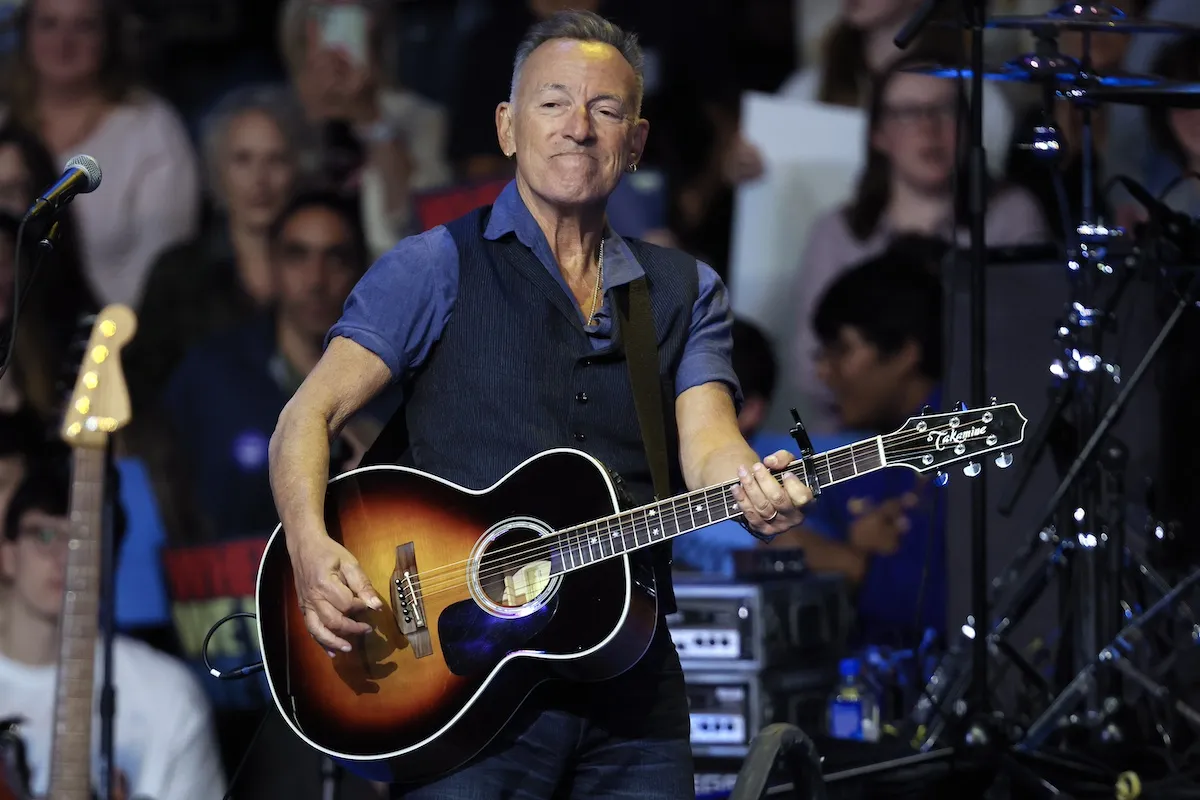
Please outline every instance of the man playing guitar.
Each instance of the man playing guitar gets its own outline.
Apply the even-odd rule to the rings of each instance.
[[[674,489],[696,489],[741,478],[731,492],[753,534],[769,538],[798,524],[811,493],[796,476],[774,477],[794,456],[781,450],[760,463],[737,424],[738,384],[730,363],[732,321],[725,288],[711,268],[682,253],[620,238],[606,224],[605,203],[625,172],[636,171],[650,127],[640,116],[643,59],[635,37],[590,12],[563,12],[535,25],[518,50],[511,97],[496,109],[500,150],[516,164],[516,176],[493,206],[404,241],[374,265],[354,290],[322,358],[282,413],[269,449],[272,485],[309,633],[332,656],[351,651],[354,638],[372,629],[354,616],[384,603],[352,554],[328,535],[323,518],[330,442],[351,415],[394,381],[405,386],[410,465],[471,488],[486,488],[533,453],[560,445],[585,450],[622,475],[632,501],[647,503],[654,495],[623,352],[615,333],[614,290],[647,279],[660,355],[659,377],[674,403],[664,422],[678,452],[670,453]],[[420,786],[395,786],[396,796],[420,798],[590,797],[686,800],[694,797],[685,682],[664,624],[639,664],[618,678],[595,684],[560,686],[536,695],[478,759],[456,772]],[[652,566],[662,612],[671,612],[669,542],[654,553]]]

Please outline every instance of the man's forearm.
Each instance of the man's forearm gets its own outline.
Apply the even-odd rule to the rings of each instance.
[[[295,398],[283,411],[270,441],[269,450],[270,482],[276,506],[290,550],[304,540],[324,533],[324,498],[329,476],[330,440],[329,424],[322,416],[295,404]]]

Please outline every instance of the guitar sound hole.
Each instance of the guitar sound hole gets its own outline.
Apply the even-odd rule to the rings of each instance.
[[[556,587],[558,580],[553,574],[558,560],[554,555],[552,540],[541,536],[546,532],[531,524],[510,521],[494,530],[483,540],[482,553],[478,555],[477,598],[497,612],[522,609],[532,610],[541,605]]]

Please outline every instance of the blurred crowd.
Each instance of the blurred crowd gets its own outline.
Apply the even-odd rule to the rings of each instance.
[[[166,800],[220,798],[271,700],[261,681],[213,681],[200,663],[200,641],[210,625],[230,611],[253,608],[254,550],[278,523],[267,478],[267,445],[279,412],[321,354],[326,334],[359,276],[396,242],[496,196],[514,169],[496,145],[495,105],[508,97],[513,53],[530,23],[565,7],[594,10],[639,34],[647,55],[644,115],[652,125],[641,171],[626,178],[609,206],[615,232],[683,248],[728,277],[734,193],[772,168],[739,127],[740,97],[750,90],[866,111],[863,168],[850,201],[821,215],[794,258],[792,329],[765,332],[744,319],[735,323],[734,361],[744,390],[743,429],[763,454],[793,445],[762,425],[781,371],[797,375],[808,425],[822,448],[887,431],[926,404],[938,407],[942,371],[940,263],[947,250],[965,243],[966,190],[957,147],[965,129],[957,82],[905,71],[916,62],[959,63],[965,48],[960,31],[931,25],[907,52],[891,43],[920,0],[409,0],[286,0],[274,3],[124,3],[119,0],[9,0],[0,95],[0,326],[7,330],[19,278],[22,304],[10,368],[0,381],[0,500],[4,533],[0,610],[0,716],[29,716],[36,779],[44,789],[61,595],[69,451],[54,442],[79,361],[79,321],[111,303],[127,304],[138,314],[138,334],[121,354],[133,415],[114,440],[123,517],[118,576],[118,748],[130,795]],[[944,532],[921,481],[904,470],[853,487],[772,546],[803,547],[812,569],[843,575],[858,586],[860,634],[871,641],[915,642],[926,629],[945,630]],[[1043,107],[1036,86],[988,81],[984,93],[989,176],[986,234],[989,246],[1062,243],[1082,205],[1080,118],[1068,104]],[[1100,190],[1113,173],[1129,174],[1185,212],[1200,213],[1200,186],[1180,179],[1200,170],[1200,111],[1114,108],[1096,114],[1094,206],[1110,221],[1131,222],[1144,213],[1131,200]],[[77,152],[95,156],[105,174],[99,190],[72,203],[53,255],[28,283],[46,229],[26,228],[19,276],[14,271],[15,235],[25,210]],[[320,761],[269,719],[241,782],[246,797],[316,796]],[[1200,81],[1199,38],[1092,36],[1093,68]],[[729,573],[731,550],[748,546],[744,531],[715,527],[676,544],[678,568]],[[398,405],[385,395],[350,423],[332,451],[334,474],[355,465]],[[1127,0],[1126,13],[1200,25],[1200,4],[1192,0]],[[228,667],[255,660],[253,625],[214,638],[214,658]],[[1064,148],[1052,164],[1028,148],[1037,127],[1056,125]],[[1001,63],[1033,48],[1023,35],[1006,34],[989,43],[988,61]],[[1049,0],[992,0],[992,13],[1045,13]],[[1063,34],[1061,50],[1080,56],[1082,38]],[[790,360],[771,357],[771,342],[789,341]]]

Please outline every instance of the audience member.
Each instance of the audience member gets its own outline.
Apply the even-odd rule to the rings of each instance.
[[[74,204],[82,232],[81,248],[84,266],[92,291],[104,303],[118,302],[138,306],[146,275],[159,251],[196,233],[199,209],[199,189],[195,156],[180,118],[169,105],[135,81],[126,35],[129,18],[119,0],[29,0],[20,14],[21,41],[10,73],[9,110],[19,123],[38,133],[60,163],[80,152],[95,156],[106,177],[92,202]]]
[[[68,494],[70,487],[66,457],[56,454],[32,464],[6,511],[0,566],[9,588],[0,598],[0,717],[21,716],[35,794],[45,795],[54,731],[54,721],[60,630],[70,533]],[[117,635],[114,643],[113,678],[118,698],[114,723],[116,765],[127,797],[145,797],[160,800],[198,800],[223,797],[225,785],[206,699],[193,678],[174,660],[141,643]],[[98,764],[99,738],[92,734],[93,764]]]
[[[1154,142],[1149,131],[1144,107],[1116,104],[1106,110],[1109,132],[1103,147],[1103,159],[1108,175],[1127,175],[1140,181],[1148,177],[1145,173],[1147,159]],[[1200,4],[1192,0],[1132,0],[1121,9],[1149,21],[1194,26],[1200,25]],[[1119,65],[1122,70],[1136,74],[1157,74],[1155,69],[1160,53],[1177,38],[1170,35],[1137,33],[1129,42]],[[1116,187],[1110,200],[1117,209],[1117,222],[1126,226],[1142,215],[1140,208],[1122,187]]]
[[[843,274],[829,287],[817,305],[813,326],[821,346],[817,375],[834,396],[840,425],[849,441],[892,432],[926,405],[938,408],[942,370],[942,289],[934,266],[904,249],[893,249]],[[925,478],[907,469],[885,469],[824,489],[819,502],[800,528],[783,536],[777,545],[800,544],[813,570],[839,572],[857,583],[858,634],[864,642],[897,646],[916,646],[926,628],[944,633],[947,586],[943,506]]]
[[[288,89],[256,85],[235,90],[223,98],[206,119],[203,134],[204,167],[210,195],[217,213],[213,225],[198,239],[163,252],[148,277],[139,322],[139,335],[124,351],[126,369],[136,413],[152,408],[182,356],[194,343],[241,323],[272,303],[276,290],[268,249],[268,229],[294,192],[300,172],[297,145],[306,129],[301,111]]]
[[[895,37],[917,10],[921,0],[841,0],[841,13],[828,30],[818,64],[798,70],[777,92],[779,97],[864,109],[872,102],[872,88],[905,53],[894,45]],[[995,82],[985,82],[984,87],[985,143],[989,169],[993,174],[1003,174],[1006,154],[1014,122],[1010,102]],[[921,61],[954,65],[961,62],[963,52],[952,29],[927,26],[916,46],[922,53]],[[738,183],[759,177],[764,169],[761,154],[755,146],[740,136],[734,139],[726,157],[725,172],[729,182]],[[946,81],[952,93],[954,81]],[[909,63],[917,61],[910,54]]]
[[[361,197],[361,213],[370,252],[374,258],[391,249],[401,237],[417,231],[412,194],[448,184],[452,175],[445,158],[446,122],[443,109],[400,84],[395,61],[398,44],[390,5],[382,0],[357,0],[348,4],[324,0],[287,0],[280,14],[281,48],[295,89],[309,121],[316,129],[316,149],[305,154],[328,183]],[[365,38],[360,49],[356,43],[339,39],[325,20],[333,13],[365,15]]]
[[[53,335],[45,305],[46,295],[37,296],[38,302],[27,303],[19,316],[8,369],[0,379],[0,412],[13,413],[23,409],[30,412],[29,423],[47,432],[60,415],[62,399],[57,390],[60,377],[66,369],[66,337]],[[0,343],[7,343],[10,339],[14,293],[16,285],[15,264],[15,245],[19,219],[0,212]],[[35,243],[27,239],[22,244],[22,274],[28,276],[28,264],[37,254]],[[47,285],[51,279],[42,274],[40,279]]]
[[[1148,154],[1144,180],[1148,190],[1179,211],[1200,217],[1200,110],[1164,106],[1145,109],[1153,147]],[[1200,83],[1200,60],[1195,56],[1200,48],[1200,34],[1180,39],[1162,52],[1155,64],[1153,72],[1168,80],[1186,83]]]
[[[312,193],[294,197],[269,230],[270,257],[277,293],[274,305],[240,325],[199,343],[188,352],[166,386],[162,406],[170,421],[194,482],[194,495],[200,502],[209,528],[221,539],[268,534],[278,523],[267,474],[267,445],[280,411],[320,356],[326,331],[336,322],[349,292],[368,264],[357,217],[336,194]],[[366,433],[366,445],[374,438]]]
[[[816,380],[814,356],[817,347],[812,326],[815,303],[832,281],[851,265],[882,252],[898,235],[915,234],[965,242],[965,231],[954,226],[967,220],[968,181],[956,179],[957,110],[954,84],[945,80],[903,72],[907,60],[894,63],[880,78],[869,112],[869,128],[866,163],[851,203],[815,220],[796,278],[796,318],[798,327],[793,353],[801,387],[807,398],[809,427],[825,433],[837,427],[829,391]],[[994,246],[1045,242],[1047,235],[1036,200],[1022,189],[995,184],[991,187],[986,220],[987,243]]]
[[[815,328],[822,348],[817,375],[834,396],[842,434],[812,436],[814,449],[821,452],[894,430],[926,404],[937,407],[942,366],[942,296],[936,258],[928,248],[901,245],[850,269],[835,280],[816,306]],[[859,643],[907,647],[916,645],[927,628],[944,634],[947,586],[943,508],[924,478],[906,469],[886,469],[824,488],[800,527],[783,534],[766,546],[803,549],[807,566],[818,574],[840,575],[856,586],[857,621],[853,637]],[[734,366],[746,397],[738,420],[758,451],[796,447],[788,435],[757,429],[774,384],[775,369],[762,333],[740,321],[734,326]],[[722,522],[675,539],[676,566],[729,576],[733,574],[733,551],[757,546],[739,525]]]
[[[1009,149],[1007,179],[1012,183],[1026,188],[1038,199],[1049,233],[1061,241],[1072,242],[1076,236],[1075,229],[1082,220],[1084,147],[1083,138],[1083,109],[1078,103],[1058,99],[1050,110],[1040,103],[1030,108],[1016,128]],[[1093,177],[1090,202],[1093,209],[1092,222],[1102,218],[1111,222],[1109,198],[1104,189],[1106,170],[1104,161],[1110,116],[1115,106],[1102,106],[1092,110],[1092,144],[1090,152]],[[1119,71],[1123,57],[1130,43],[1130,35],[1122,33],[1094,33],[1089,35],[1086,54],[1094,74],[1112,74]],[[1029,146],[1036,138],[1036,128],[1051,125],[1057,130],[1060,149],[1052,160]],[[1066,56],[1082,61],[1085,54],[1083,33],[1064,31],[1059,40],[1059,48]],[[1130,19],[1139,18],[1144,3],[1133,2],[1128,9]]]
[[[76,332],[81,316],[97,309],[96,301],[84,277],[79,254],[78,228],[72,208],[54,218],[59,224],[53,255],[45,258],[33,282],[29,283],[35,263],[32,250],[22,257],[23,294],[26,298],[22,314],[25,319],[37,317],[45,335],[51,337],[46,346],[52,358],[56,358]],[[13,122],[0,125],[0,213],[21,219],[38,196],[61,176],[61,171],[38,138]],[[27,224],[24,241],[28,244],[38,241],[48,232],[45,222]],[[14,249],[11,242],[5,255],[11,258]],[[16,232],[8,228],[10,237]]]

